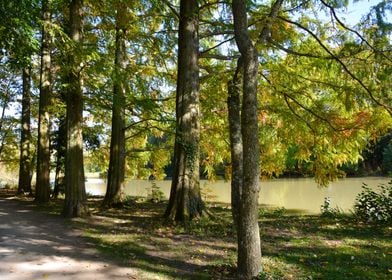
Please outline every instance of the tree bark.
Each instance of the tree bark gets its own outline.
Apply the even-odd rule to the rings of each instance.
[[[231,197],[232,215],[235,228],[238,229],[239,221],[239,216],[240,200],[242,192],[243,178],[243,150],[241,130],[241,81],[238,74],[242,65],[242,61],[238,62],[237,70],[233,76],[233,78],[228,84],[228,98],[227,102],[228,106],[229,133],[230,137],[231,163]]]
[[[259,158],[259,147],[257,99],[258,54],[250,38],[248,31],[247,10],[245,0],[232,0],[232,7],[234,23],[235,38],[241,57],[243,76],[242,86],[243,94],[243,98],[241,114],[241,132],[243,144],[243,166],[242,192],[240,197],[240,201],[237,236],[238,242],[238,279],[252,279],[258,276],[262,269],[261,264],[261,258],[260,235],[258,223],[259,171],[260,173]],[[258,43],[265,43],[270,35],[272,22],[276,17],[284,0],[276,0],[272,7],[269,16],[271,20],[266,21],[258,39]]]
[[[125,5],[120,3],[117,8],[116,23],[116,38],[115,61],[113,96],[112,105],[112,124],[110,150],[110,159],[109,163],[107,188],[103,204],[106,206],[113,206],[122,204],[124,197],[124,183],[125,161],[125,86],[126,80],[125,76],[126,60],[125,33],[126,35],[126,15],[127,11]]]
[[[257,88],[258,58],[256,50],[251,41],[248,33],[247,26],[248,26],[246,5],[244,0],[233,0],[232,5],[234,21],[235,39],[243,60],[243,99],[241,121],[242,126],[241,129],[243,144],[243,183],[240,203],[238,235],[238,274],[240,279],[251,279],[258,276],[261,271],[261,259],[260,236],[258,222],[259,171],[259,148],[258,131],[257,108]]]
[[[64,176],[65,168],[66,146],[67,133],[66,128],[66,121],[64,116],[59,117],[59,125],[56,137],[56,146],[57,156],[56,160],[55,179],[54,188],[52,196],[53,198],[57,198],[59,194],[65,192],[65,185]]]
[[[72,0],[70,4],[69,36],[73,42],[74,45],[68,56],[69,69],[67,73],[68,86],[68,90],[66,94],[66,116],[67,138],[67,149],[65,167],[65,199],[63,213],[64,217],[75,217],[82,216],[88,213],[88,209],[86,203],[85,179],[83,161],[83,138],[82,133],[83,111],[83,101],[80,72],[81,62],[76,52],[81,50],[81,46],[83,42],[82,35],[82,0]]]
[[[42,29],[41,62],[40,89],[39,108],[38,133],[37,158],[37,171],[36,188],[35,201],[39,203],[47,203],[50,198],[50,119],[49,110],[51,94],[51,72],[50,35],[48,29],[50,22],[50,13],[48,0],[42,0],[43,25]]]
[[[31,103],[30,98],[31,92],[31,77],[29,68],[24,68],[22,76],[23,84],[22,106],[21,127],[20,155],[19,174],[18,193],[22,193],[27,192],[32,195],[31,181],[31,177],[32,173],[31,168],[31,156],[30,152],[31,132],[31,122],[30,120],[31,116],[30,111]]]
[[[181,221],[188,221],[201,215],[203,210],[203,203],[201,198],[199,180],[199,141],[200,135],[199,112],[199,75],[198,56],[199,48],[198,27],[199,5],[198,1],[194,1],[180,0],[180,16],[178,46],[178,66],[177,81],[176,104],[176,130],[174,154],[174,167],[173,176],[169,201],[165,214],[166,219]]]

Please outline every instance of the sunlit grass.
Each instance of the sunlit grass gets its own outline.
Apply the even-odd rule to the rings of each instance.
[[[135,268],[143,279],[235,279],[236,249],[236,233],[231,220],[231,210],[225,205],[215,205],[209,208],[209,214],[186,225],[173,225],[166,223],[162,216],[166,203],[156,204],[144,201],[130,202],[125,208],[115,209],[100,209],[100,200],[95,198],[88,203],[93,217],[73,220],[73,225],[83,229],[89,242],[93,243],[104,254],[127,266]],[[262,246],[262,260],[263,272],[259,279],[392,279],[392,227],[387,225],[380,226],[363,224],[349,215],[339,215],[327,217],[315,215],[301,215],[281,209],[261,208],[260,213],[260,227]],[[40,208],[40,210],[58,214],[61,209],[61,202]]]

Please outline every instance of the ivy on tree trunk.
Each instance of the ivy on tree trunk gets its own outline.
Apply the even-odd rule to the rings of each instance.
[[[69,34],[74,44],[68,56],[69,61],[68,77],[68,91],[66,94],[66,116],[67,138],[67,149],[65,165],[65,199],[63,213],[64,217],[75,217],[82,216],[88,213],[86,202],[85,179],[83,161],[83,138],[82,133],[83,111],[83,101],[80,72],[81,72],[81,63],[77,51],[81,52],[81,46],[83,42],[82,35],[82,0],[72,0],[70,4],[70,9]]]
[[[165,214],[165,217],[171,220],[184,221],[188,221],[201,215],[203,210],[203,203],[201,198],[199,180],[199,141],[200,137],[199,92],[199,67],[198,63],[199,41],[198,33],[199,13],[199,5],[198,1],[194,1],[180,0],[180,16],[178,46],[178,64],[177,81],[176,104],[176,130],[174,154],[174,167],[172,183],[169,201]]]

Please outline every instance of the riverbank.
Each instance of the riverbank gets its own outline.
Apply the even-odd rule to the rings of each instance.
[[[141,200],[129,200],[123,209],[100,210],[100,198],[89,199],[89,205],[92,216],[84,219],[75,219],[70,222],[58,218],[59,223],[82,231],[86,242],[94,245],[104,256],[123,267],[128,267],[135,271],[136,279],[234,279],[236,250],[235,233],[231,224],[230,210],[224,205],[209,208],[214,219],[203,218],[189,224],[188,228],[166,224],[161,217],[166,203],[152,203]],[[342,215],[331,217],[324,217],[317,215],[295,215],[281,208],[273,209],[261,208],[260,213],[260,223],[262,243],[264,279],[390,279],[392,275],[392,226],[376,226],[359,223],[349,216]],[[34,211],[41,211],[46,215],[59,213],[61,209],[61,200],[44,207],[36,207],[30,198],[17,198],[9,191],[1,194],[17,202],[18,207],[28,207]]]

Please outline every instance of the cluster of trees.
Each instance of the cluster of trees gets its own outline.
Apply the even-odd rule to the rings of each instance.
[[[195,0],[165,1],[146,0],[140,1],[111,0],[106,1],[72,0],[9,0],[0,3],[0,62],[2,115],[0,122],[0,160],[10,163],[19,157],[19,191],[32,193],[31,180],[34,167],[37,175],[34,195],[38,203],[48,203],[51,194],[50,169],[57,171],[53,197],[64,189],[65,197],[63,213],[67,218],[87,214],[84,163],[107,172],[107,190],[103,203],[107,208],[122,203],[124,176],[131,176],[160,178],[164,176],[164,167],[171,163],[173,167],[171,194],[165,214],[166,219],[186,222],[204,214],[204,207],[200,193],[199,177],[201,172],[213,180],[215,168],[223,166],[232,183],[232,199],[233,219],[238,235],[238,271],[240,279],[251,279],[261,271],[261,256],[257,205],[260,177],[278,175],[285,171],[288,158],[313,174],[321,185],[342,175],[342,166],[358,162],[366,146],[391,130],[392,124],[392,100],[390,75],[392,71],[391,25],[386,14],[392,10],[392,1],[380,1],[358,25],[350,28],[338,14],[347,5],[347,1],[305,1],[297,0],[253,1],[238,0],[226,1]],[[21,115],[20,120],[4,113],[20,97]],[[17,121],[21,122],[19,131],[14,129]]]

